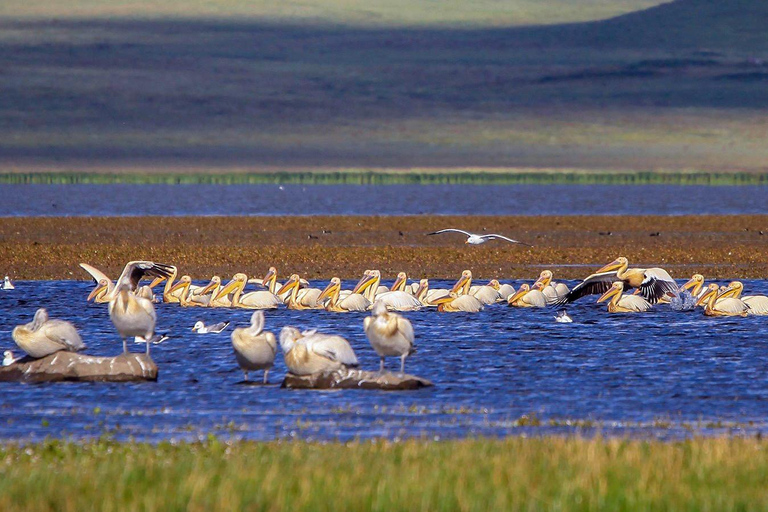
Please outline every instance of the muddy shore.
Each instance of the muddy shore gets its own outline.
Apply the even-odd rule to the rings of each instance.
[[[578,278],[621,255],[628,257],[634,266],[662,266],[679,279],[699,271],[709,278],[768,278],[768,216],[605,217],[601,216],[481,217],[404,216],[400,217],[313,217],[143,217],[115,218],[0,218],[0,271],[14,279],[88,279],[77,264],[85,261],[115,276],[127,260],[148,259],[177,265],[181,272],[200,279],[242,271],[251,276],[262,276],[270,265],[277,266],[280,276],[295,272],[309,279],[356,278],[367,268],[378,268],[386,278],[405,270],[411,277],[452,278],[468,267],[477,278],[533,278],[545,267],[564,279]],[[425,236],[428,232],[447,227],[459,227],[475,232],[498,232],[535,245],[530,247],[493,241],[480,246],[468,246],[460,234]]]

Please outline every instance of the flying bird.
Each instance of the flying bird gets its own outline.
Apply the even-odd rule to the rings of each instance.
[[[430,233],[427,235],[435,235],[450,232],[455,232],[463,234],[468,237],[465,243],[474,245],[478,245],[484,243],[489,240],[498,239],[504,240],[514,244],[519,244],[532,247],[532,245],[497,234],[476,234],[453,228],[449,228]]]

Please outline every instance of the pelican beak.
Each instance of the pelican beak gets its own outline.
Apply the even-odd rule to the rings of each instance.
[[[151,283],[150,282],[149,288],[153,288],[161,283],[167,279],[166,277],[155,277]]]
[[[714,294],[717,293],[717,290],[712,290],[710,289],[702,295],[696,303],[696,307],[697,306],[701,305],[708,301],[709,297]]]
[[[215,301],[227,295],[236,289],[241,284],[240,281],[233,279],[218,292],[211,300]],[[209,286],[214,287],[209,284]]]
[[[88,294],[87,301],[90,301],[98,295],[99,293],[107,288],[106,286],[99,284],[98,284],[96,288],[95,287],[89,295]]]
[[[467,282],[469,278],[463,275],[460,278],[453,287],[452,286],[451,292],[457,293]]]
[[[514,302],[522,297],[531,290],[522,287],[515,292],[512,296],[508,297],[507,302],[510,303]]]
[[[729,285],[725,290],[721,291],[718,298],[725,298],[733,296],[735,296],[738,291],[738,290],[735,286]]]
[[[292,278],[291,278],[277,291],[277,295],[281,295],[286,292],[291,290],[299,285],[299,280]]]
[[[173,285],[169,291],[171,294],[178,290],[183,288],[189,285],[189,283],[185,281],[181,281]]]
[[[365,291],[375,280],[375,276],[371,275],[367,275],[362,278],[358,283],[353,290],[353,293],[361,293]]]
[[[400,286],[405,283],[405,279],[401,278],[402,277],[398,275],[398,276],[392,286],[391,290],[398,290],[399,286]]]
[[[595,272],[597,274],[610,271],[617,270],[621,267],[621,263],[617,260],[614,260],[614,261],[606,265]]]
[[[340,288],[340,285],[336,285],[335,283],[331,282],[325,288],[318,297],[317,300],[318,303],[322,302],[325,298],[330,297],[330,295],[336,291],[336,289]]]
[[[216,285],[215,281],[212,280],[209,284],[206,285],[203,289],[198,292],[198,295],[204,295],[208,293],[214,289]],[[181,283],[180,284],[175,286],[179,286]]]
[[[693,279],[689,279],[686,283],[682,285],[680,289],[681,291],[686,290],[692,288],[696,285],[697,281]]]
[[[448,303],[454,300],[457,297],[453,297],[449,295],[446,296],[433,300],[432,303],[434,305],[438,305]]]
[[[276,279],[276,272],[274,272],[271,268],[266,275],[264,277],[262,281],[262,285],[265,287],[269,288],[269,283],[274,280]]]
[[[610,298],[618,293],[618,288],[611,287],[611,288],[598,298],[597,303],[603,302],[604,301]]]
[[[551,280],[551,278],[545,277],[540,275],[538,279],[533,283],[532,288],[536,286],[537,284],[541,284],[542,288],[546,287],[549,283]]]

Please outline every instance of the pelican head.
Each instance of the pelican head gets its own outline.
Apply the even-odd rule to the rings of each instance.
[[[104,279],[100,279],[97,284],[96,288],[91,291],[87,298],[87,302],[92,300],[103,293],[107,292],[110,284],[108,280]]]
[[[395,281],[392,286],[391,291],[404,291],[405,286],[407,281],[407,274],[404,272],[399,272]]]
[[[719,289],[718,284],[712,283],[706,287],[707,291],[700,297],[696,303],[696,306],[702,305],[708,301],[710,297],[719,293]]]
[[[508,297],[508,303],[512,303],[521,298],[527,293],[531,290],[530,284],[524,283],[518,289],[515,293]]]
[[[704,279],[703,275],[699,274],[694,274],[691,279],[681,286],[681,291],[686,290],[693,288],[695,290],[701,287],[704,283]]]
[[[298,274],[292,274],[289,278],[287,282],[277,291],[277,295],[282,295],[282,294],[295,288],[299,288],[301,283],[300,282],[300,278]]]
[[[620,269],[624,267],[628,266],[628,261],[626,257],[621,256],[617,258],[612,262],[599,269],[596,273],[600,273],[607,272]]]
[[[501,287],[500,283],[497,279],[493,279],[489,281],[488,286],[489,286],[498,291]]]
[[[428,279],[424,278],[419,281],[419,285],[414,295],[418,300],[423,302],[426,298],[426,295],[429,289],[429,284]]]
[[[282,350],[284,354],[289,353],[295,346],[297,341],[303,337],[302,333],[296,328],[291,326],[284,326],[280,332],[279,338],[279,342]]]
[[[370,287],[376,282],[377,286],[380,279],[380,272],[377,270],[366,270],[363,277],[353,290],[353,293],[362,293]]]
[[[277,270],[274,266],[270,266],[267,273],[262,280],[262,285],[269,289],[272,284],[277,278]]]
[[[363,276],[358,282],[353,289],[353,293],[359,293],[360,288],[365,284],[370,277],[371,270],[365,270],[363,274]]]
[[[472,272],[469,270],[464,270],[461,276],[454,286],[452,287],[451,291],[458,293],[464,288],[468,289],[471,284],[472,278]]]
[[[732,281],[723,293],[723,297],[739,297],[743,291],[743,284],[739,281]]]
[[[341,284],[341,280],[337,277],[332,277],[329,283],[326,287],[317,298],[317,302],[320,303],[325,299],[336,295],[340,292]]]
[[[210,292],[216,288],[221,285],[221,279],[218,275],[214,275],[209,282],[203,289],[199,291],[198,295],[204,295]],[[183,276],[182,279],[183,281],[185,276]]]
[[[175,284],[170,288],[169,293],[172,294],[179,290],[190,286],[192,281],[190,275],[183,275],[176,284]],[[213,288],[213,287],[210,283],[200,292],[207,292],[208,287]]]
[[[215,297],[211,299],[215,301],[221,298],[226,296],[234,291],[239,288],[242,289],[245,285],[247,281],[247,276],[242,273],[235,273],[229,283],[219,290]],[[220,285],[220,278],[219,283]]]
[[[611,288],[602,295],[601,295],[597,301],[599,303],[609,299],[610,298],[617,295],[621,295],[623,293],[624,285],[622,281],[617,281],[612,284]]]
[[[194,325],[192,329],[192,331],[196,332],[197,331],[203,328],[204,328],[204,323],[201,321],[197,321]]]
[[[386,305],[383,301],[379,300],[374,303],[374,304],[371,311],[371,315],[375,317],[376,316],[385,315],[388,311]]]
[[[553,273],[549,270],[543,270],[540,274],[539,278],[535,281],[534,285],[539,282],[543,284],[543,288],[550,284],[551,281],[553,277]]]

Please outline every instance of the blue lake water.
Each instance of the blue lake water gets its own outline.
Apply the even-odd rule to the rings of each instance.
[[[128,185],[0,185],[0,216],[33,216],[224,215],[402,215],[411,214],[470,215],[627,215],[648,214],[671,215],[704,214],[768,214],[768,187],[753,186],[729,187],[655,185],[512,185],[508,186],[408,185],[368,186],[344,185]]]
[[[691,435],[691,428],[702,434],[768,432],[768,317],[719,319],[704,317],[701,310],[682,314],[662,305],[645,314],[611,315],[593,300],[583,299],[568,308],[574,324],[556,324],[552,311],[511,308],[498,303],[477,314],[438,313],[433,309],[404,314],[414,323],[418,350],[407,362],[406,371],[432,380],[436,386],[416,391],[389,392],[356,390],[332,391],[290,390],[279,388],[286,367],[279,352],[268,386],[244,386],[228,339],[233,326],[246,324],[251,313],[246,310],[187,308],[158,303],[158,331],[171,333],[172,338],[151,350],[160,370],[158,382],[137,384],[67,383],[32,385],[0,382],[0,439],[36,440],[48,436],[82,438],[110,433],[121,439],[193,439],[209,433],[251,439],[299,438],[318,439],[496,436],[515,434],[572,433],[581,429],[561,424],[565,419],[592,420],[597,424],[584,432],[664,438]],[[122,346],[109,320],[106,305],[85,304],[91,283],[58,281],[44,282],[20,281],[15,291],[0,292],[0,350],[15,348],[9,333],[15,325],[30,321],[37,307],[47,307],[52,317],[74,321],[93,355],[117,355]],[[285,324],[337,333],[349,339],[364,368],[377,369],[379,360],[362,333],[363,315],[280,309],[267,314],[267,329],[277,333]],[[234,322],[223,334],[197,335],[190,330],[196,320]],[[748,293],[768,293],[768,281],[744,281]],[[516,421],[524,415],[540,417],[543,426],[520,426]],[[143,345],[131,345],[133,351],[143,351]],[[398,362],[393,358],[387,364],[394,369]],[[434,286],[449,285],[435,280]]]

